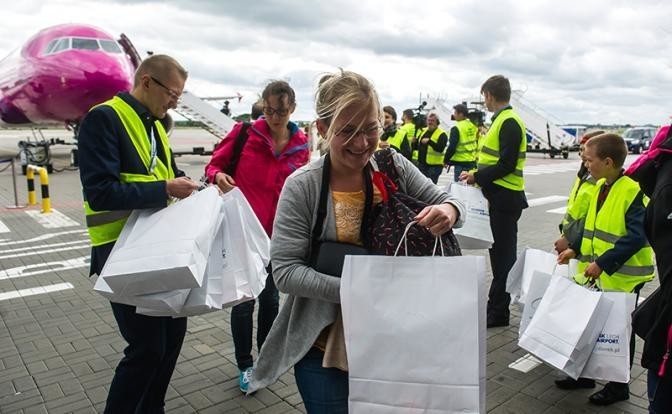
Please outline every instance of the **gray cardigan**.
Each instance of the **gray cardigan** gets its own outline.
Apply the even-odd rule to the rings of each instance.
[[[249,393],[272,384],[299,361],[309,350],[323,329],[334,322],[339,310],[340,278],[319,273],[308,266],[310,251],[312,229],[316,220],[319,198],[324,157],[296,170],[287,180],[281,193],[276,214],[271,245],[271,260],[273,267],[273,276],[278,289],[289,294],[265,341],[254,369]],[[459,210],[459,217],[454,227],[461,227],[466,213],[463,202],[452,197],[435,185],[404,157],[395,152],[394,162],[399,175],[399,190],[430,205],[450,202]],[[336,227],[331,195],[329,191],[327,214],[320,240],[336,240]]]

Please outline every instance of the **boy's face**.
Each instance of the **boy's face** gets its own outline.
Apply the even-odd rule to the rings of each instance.
[[[613,168],[613,160],[608,157],[603,159],[598,157],[595,150],[593,146],[586,145],[586,146],[582,154],[582,159],[584,160],[584,164],[593,178],[598,179],[605,178],[608,170]]]

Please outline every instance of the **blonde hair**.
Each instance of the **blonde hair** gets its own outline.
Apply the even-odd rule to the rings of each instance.
[[[171,70],[177,71],[184,81],[188,78],[188,73],[177,60],[167,55],[158,54],[160,55],[153,55],[143,60],[137,69],[134,76],[134,88],[139,86],[143,75],[148,74],[151,76],[160,76],[164,75]]]
[[[343,111],[354,106],[360,107],[354,116],[368,110],[374,109],[377,114],[378,122],[382,124],[383,113],[378,95],[372,83],[365,77],[357,73],[341,69],[337,72],[321,76],[315,98],[315,106],[318,118],[322,122],[328,127],[325,139],[329,144],[337,131],[332,130],[332,120],[339,118]],[[358,128],[364,126],[360,124]]]

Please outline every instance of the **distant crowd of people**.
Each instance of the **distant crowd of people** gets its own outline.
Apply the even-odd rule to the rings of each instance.
[[[465,222],[465,204],[436,185],[443,170],[453,168],[453,180],[480,187],[489,204],[490,224],[494,241],[489,251],[492,275],[487,304],[487,328],[509,326],[511,297],[506,291],[507,276],[517,257],[518,220],[528,204],[525,195],[526,127],[510,104],[511,88],[508,78],[498,75],[486,79],[480,89],[486,109],[493,114],[487,130],[471,121],[465,104],[453,106],[454,126],[447,132],[435,111],[427,115],[426,126],[415,125],[413,109],[403,110],[399,127],[395,108],[383,106],[371,81],[355,72],[340,70],[322,77],[315,93],[316,126],[323,156],[311,163],[308,137],[290,118],[297,107],[294,89],[285,81],[269,81],[252,111],[251,121],[237,124],[216,148],[204,171],[208,182],[225,192],[239,187],[271,239],[271,259],[266,286],[259,297],[256,343],[259,359],[252,360],[254,300],[233,307],[231,325],[241,392],[250,393],[272,384],[292,367],[299,391],[308,413],[348,413],[348,369],[340,310],[340,278],[317,271],[314,257],[318,244],[329,241],[365,247],[369,207],[382,202],[381,188],[369,186],[376,165],[374,153],[384,150],[395,167],[399,188],[427,205],[414,219],[436,237],[447,233]],[[648,369],[650,413],[672,413],[672,369],[665,369],[672,342],[670,231],[672,216],[672,140],[668,132],[653,144],[646,174],[627,176],[622,169],[628,151],[621,136],[600,131],[585,136],[581,143],[581,165],[555,245],[560,263],[575,257],[579,262],[578,284],[599,280],[603,289],[638,293],[644,284],[654,278],[654,250],[662,292],[657,321],[645,343],[643,366]],[[79,134],[80,171],[88,230],[92,241],[91,272],[99,275],[132,209],[165,208],[172,198],[185,199],[200,186],[177,168],[161,119],[177,105],[189,74],[175,59],[165,55],[152,55],[139,64],[132,91],[121,93],[93,108],[82,122]],[[110,303],[120,332],[128,344],[116,369],[107,398],[105,413],[163,413],[165,396],[186,332],[187,318],[153,317],[136,314],[134,306]],[[606,405],[629,398],[628,384],[611,382],[590,397],[591,404]],[[594,380],[568,378],[556,381],[558,388],[595,388]],[[326,198],[327,211],[320,217],[321,194]],[[279,291],[288,295],[283,307],[279,307]]]

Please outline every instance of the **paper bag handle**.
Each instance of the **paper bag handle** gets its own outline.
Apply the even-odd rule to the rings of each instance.
[[[406,225],[404,232],[400,241],[394,253],[395,258],[397,256],[403,242],[405,250],[407,256],[408,254],[407,239],[407,234],[412,225],[417,224],[417,221],[412,221]],[[440,237],[436,236],[435,239],[435,244],[432,253],[432,257],[436,256],[437,247],[440,246],[441,256],[445,256],[443,242]]]

